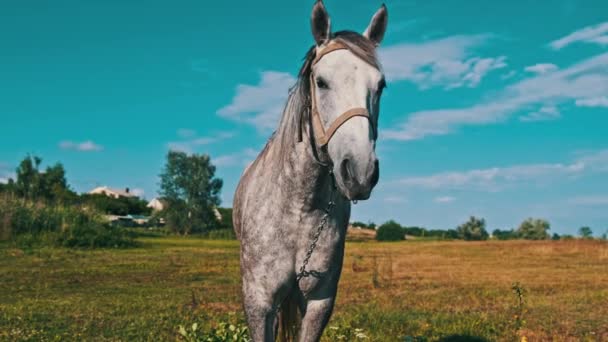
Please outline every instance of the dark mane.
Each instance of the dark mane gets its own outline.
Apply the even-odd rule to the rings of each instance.
[[[269,142],[276,141],[281,158],[286,157],[291,148],[296,142],[301,141],[301,136],[308,133],[303,131],[303,125],[310,120],[310,82],[309,78],[312,71],[312,62],[316,56],[316,46],[313,45],[306,54],[303,65],[300,69],[297,82],[289,91],[289,96],[286,104],[284,108],[279,127],[269,140]],[[372,41],[357,32],[349,31],[340,31],[332,34],[331,40],[339,42],[347,46],[349,50],[356,56],[371,65],[380,70],[381,67],[376,54],[376,46]]]

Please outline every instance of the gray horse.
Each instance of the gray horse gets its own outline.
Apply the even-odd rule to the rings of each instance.
[[[317,0],[313,8],[311,20],[312,31],[316,44],[309,50],[295,86],[291,90],[278,128],[254,162],[244,171],[234,197],[233,216],[235,231],[241,243],[240,256],[245,312],[253,341],[274,341],[278,334],[285,339],[293,339],[297,333],[298,341],[318,341],[332,313],[343,261],[346,230],[350,217],[351,201],[368,199],[379,178],[379,164],[375,152],[380,97],[385,83],[375,52],[385,33],[388,15],[384,5],[376,12],[364,34],[347,31],[331,33],[329,16],[322,2]]]

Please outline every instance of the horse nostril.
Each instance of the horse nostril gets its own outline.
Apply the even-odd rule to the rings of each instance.
[[[350,164],[350,160],[347,158],[346,158],[342,160],[340,167],[340,171],[342,179],[346,182],[348,182],[350,179],[352,174],[350,169],[351,165]]]

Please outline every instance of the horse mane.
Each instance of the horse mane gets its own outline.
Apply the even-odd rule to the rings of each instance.
[[[302,140],[302,135],[307,134],[304,130],[304,123],[310,122],[311,101],[310,96],[310,75],[312,71],[312,63],[316,56],[316,47],[314,44],[305,55],[304,62],[299,72],[297,82],[289,90],[289,95],[278,127],[269,140],[263,151],[267,150],[268,146],[272,142],[276,142],[276,147],[278,152],[282,159],[287,157],[295,144]],[[379,61],[376,54],[376,45],[370,40],[357,32],[351,31],[339,31],[331,35],[331,40],[344,44],[353,54],[367,63],[380,70],[381,68]]]

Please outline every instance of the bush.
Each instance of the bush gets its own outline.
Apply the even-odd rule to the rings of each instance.
[[[495,229],[492,233],[493,237],[499,240],[509,240],[516,239],[518,238],[518,234],[512,230],[503,230]]]
[[[351,225],[358,228],[365,229],[375,230],[376,226],[373,222],[365,223],[358,221],[354,221]]]
[[[478,240],[487,240],[489,236],[485,228],[486,224],[483,218],[479,219],[473,216],[471,216],[469,220],[456,228],[457,231],[460,237],[465,240],[469,241]]]
[[[548,221],[541,219],[537,219],[529,218],[522,222],[516,232],[519,237],[523,239],[530,240],[542,240],[549,239],[549,235],[550,225]]]
[[[56,246],[84,248],[113,247],[122,247],[133,246],[134,242],[127,232],[118,228],[112,227],[99,215],[95,212],[85,210],[75,206],[57,206],[45,205],[11,197],[0,197],[0,240],[9,240],[18,247],[30,248],[46,246],[52,247]]]
[[[380,226],[377,230],[376,239],[379,241],[400,241],[405,240],[405,233],[402,227],[396,221],[390,220]]]

